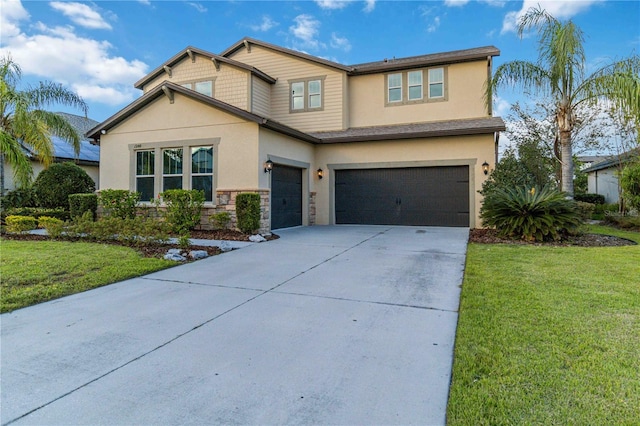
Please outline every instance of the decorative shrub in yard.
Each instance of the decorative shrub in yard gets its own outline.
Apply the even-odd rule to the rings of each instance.
[[[91,212],[94,219],[95,220],[97,208],[97,194],[73,194],[69,196],[69,208],[70,215],[72,219],[83,215],[87,211]]]
[[[83,169],[72,163],[67,162],[63,163],[57,163],[44,170],[39,174],[34,183],[34,189],[39,207],[69,209],[69,195],[73,194],[88,193],[93,193],[95,190],[95,183]]]
[[[620,177],[620,184],[623,192],[623,196],[629,206],[639,211],[640,211],[640,160],[626,166],[623,170]]]
[[[22,233],[36,228],[36,224],[37,222],[35,218],[30,216],[21,216],[11,215],[6,217],[6,227],[8,232],[15,233]]]
[[[15,208],[28,207],[36,207],[36,197],[33,188],[31,186],[23,188],[18,188],[14,190],[10,191],[2,198],[1,203],[3,209]]]
[[[140,200],[140,193],[126,190],[106,189],[100,191],[98,199],[100,205],[107,216],[117,217],[121,219],[132,219],[136,217],[137,208],[137,204]]]
[[[589,203],[598,205],[601,204],[605,204],[605,198],[604,196],[599,194],[586,193],[584,194],[575,194],[574,196],[574,200],[577,201]]]
[[[485,226],[496,228],[501,236],[519,238],[532,241],[557,240],[563,235],[575,230],[581,223],[574,201],[566,198],[565,194],[545,187],[541,190],[521,186],[516,188],[496,189],[486,196],[482,207],[480,211],[480,215]]]
[[[236,198],[236,203],[237,225],[239,230],[245,233],[255,233],[260,227],[260,195],[256,193],[239,193]]]
[[[590,220],[595,210],[595,204],[586,202],[578,201],[576,201],[576,207],[581,219],[584,221]]]
[[[47,216],[42,216],[38,218],[38,228],[45,229],[50,237],[54,238],[58,238],[61,236],[64,229],[64,222],[59,219]]]
[[[81,217],[75,218],[71,224],[66,228],[66,236],[73,238],[81,236],[88,239],[99,241],[104,241],[115,240],[134,245],[140,245],[162,243],[168,241],[169,226],[166,222],[144,217],[137,217],[130,219],[123,219],[116,217],[106,217],[94,222],[90,212],[86,212]]]
[[[231,220],[231,216],[230,213],[225,211],[226,212],[219,212],[212,215],[209,218],[213,225],[214,229],[218,230],[227,229]]]
[[[42,216],[47,216],[56,218],[64,221],[69,219],[69,212],[61,208],[51,209],[47,208],[27,207],[23,207],[17,208],[6,209],[6,215],[31,216],[37,219]]]
[[[171,189],[160,194],[166,205],[165,217],[167,221],[171,226],[173,231],[180,234],[184,234],[193,229],[200,223],[201,213],[205,199],[204,192],[200,190]]]

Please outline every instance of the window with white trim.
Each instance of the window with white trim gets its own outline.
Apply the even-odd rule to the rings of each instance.
[[[162,191],[165,191],[169,189],[182,189],[183,165],[183,148],[170,148],[162,150],[163,165],[162,182]]]
[[[388,103],[397,102],[401,102],[403,98],[402,93],[402,73],[398,73],[394,74],[388,74]]]
[[[205,202],[211,202],[213,195],[213,146],[201,146],[199,147],[191,147],[191,188],[194,190],[203,190],[205,197]]]
[[[193,90],[197,92],[208,96],[213,97],[213,80],[206,80],[204,81],[199,81],[180,84],[184,87]]]
[[[151,201],[154,197],[155,173],[155,150],[144,150],[142,151],[136,151],[135,155],[136,157],[136,174],[135,183],[136,187],[135,190],[141,194],[140,201]]]
[[[408,73],[408,101],[423,100],[423,71],[412,71]]]
[[[444,98],[444,72],[443,68],[433,68],[428,70],[429,88],[429,99],[438,98]]]
[[[290,81],[290,89],[291,97],[290,112],[318,111],[323,109],[323,83],[324,77],[316,77],[307,79],[294,81]]]

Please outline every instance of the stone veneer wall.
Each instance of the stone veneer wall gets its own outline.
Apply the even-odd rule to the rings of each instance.
[[[316,192],[310,192],[309,199],[309,225],[311,226],[315,225],[316,221]]]

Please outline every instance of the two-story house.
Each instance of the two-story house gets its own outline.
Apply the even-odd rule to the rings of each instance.
[[[488,170],[495,165],[499,131],[505,130],[503,119],[493,116],[484,99],[484,85],[491,74],[492,58],[500,54],[498,48],[488,47],[394,59],[348,66],[246,37],[218,55],[189,46],[134,84],[145,93],[140,98],[87,133],[101,145],[100,187],[140,191],[143,200],[150,200],[168,188],[203,189],[207,200],[205,216],[224,209],[234,213],[235,196],[241,192],[259,192],[262,200],[262,231],[301,225],[326,224],[374,224],[456,226],[479,227],[480,191]]]

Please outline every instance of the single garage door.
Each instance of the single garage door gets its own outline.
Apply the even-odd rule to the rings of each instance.
[[[274,165],[271,178],[271,229],[277,229],[302,225],[302,169],[278,165]]]
[[[431,226],[469,226],[469,166],[449,166],[441,167],[374,169],[335,170],[335,196],[336,224],[369,224]]]

